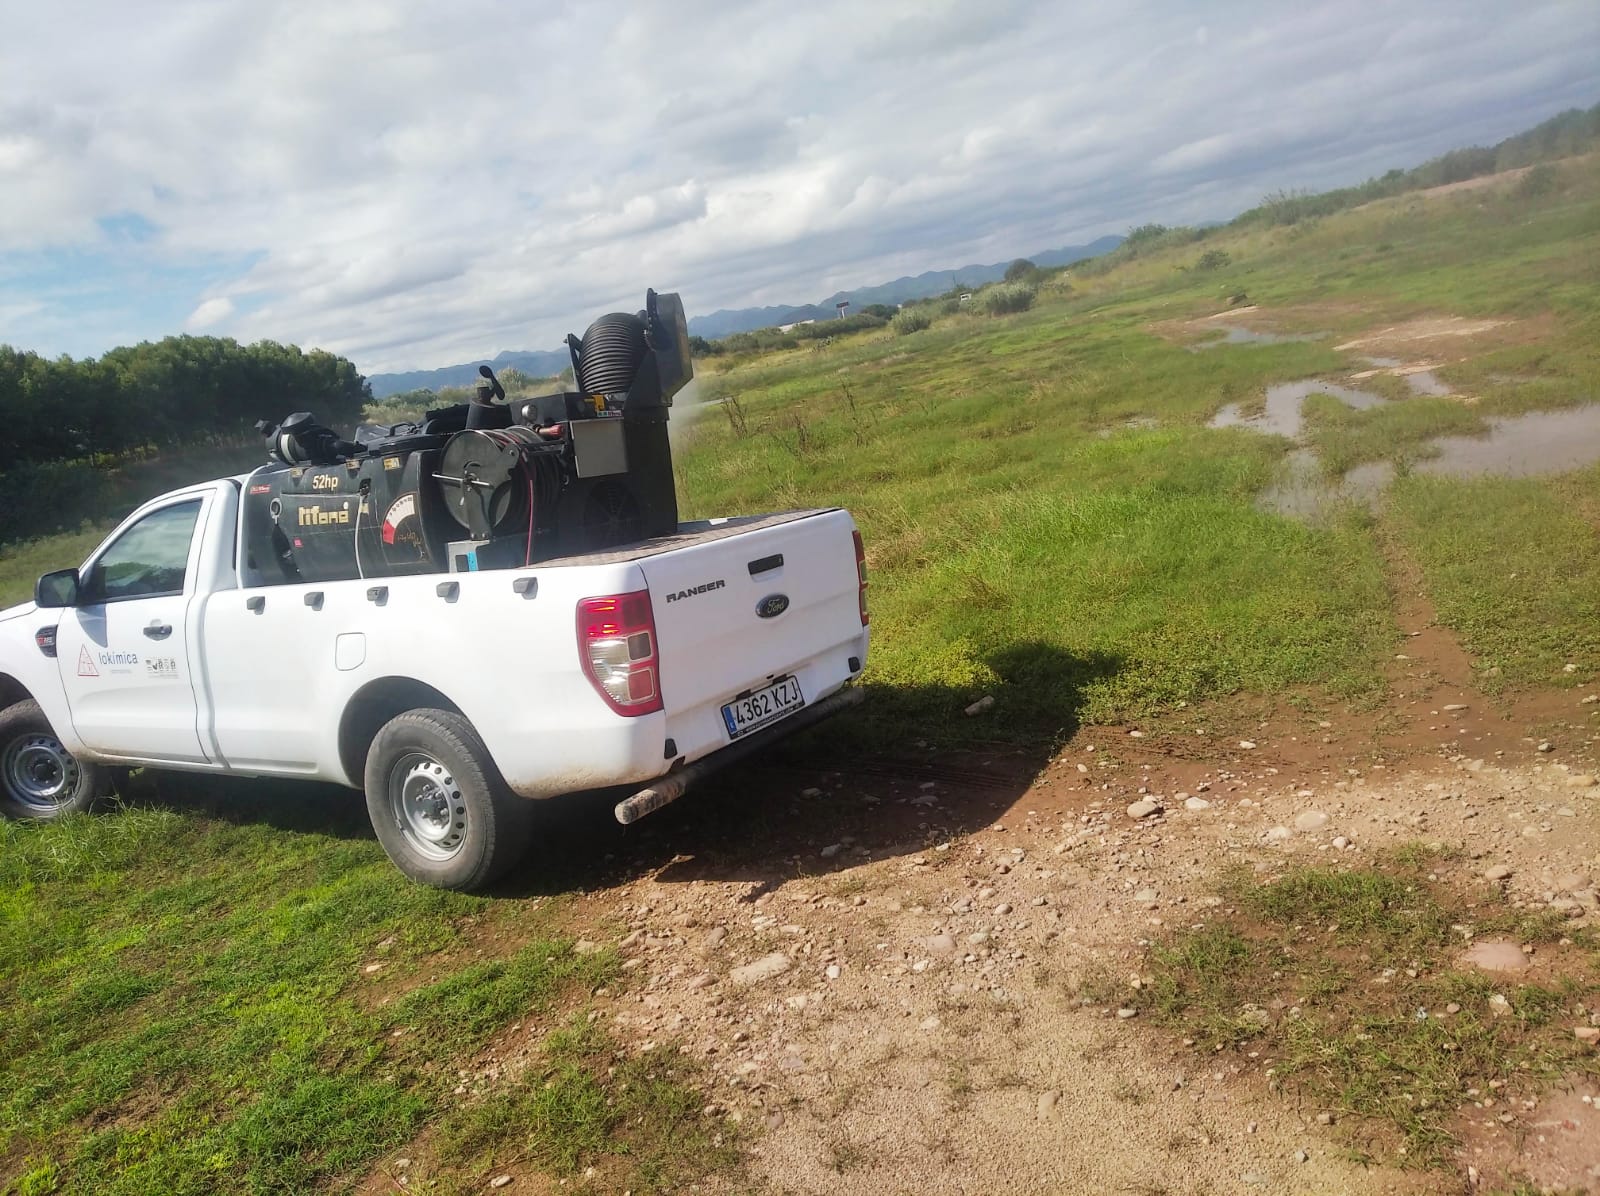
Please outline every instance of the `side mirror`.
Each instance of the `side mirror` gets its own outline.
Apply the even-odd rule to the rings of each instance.
[[[65,569],[48,573],[40,577],[35,587],[35,605],[40,608],[68,608],[78,605],[80,581],[77,569]]]

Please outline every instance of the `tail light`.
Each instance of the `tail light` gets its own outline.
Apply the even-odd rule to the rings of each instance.
[[[866,627],[869,623],[869,617],[867,601],[867,570],[862,537],[859,531],[855,531],[853,535],[858,577],[858,595],[861,624]]]
[[[580,658],[594,687],[614,712],[626,716],[637,716],[662,710],[656,634],[649,594],[645,590],[627,594],[584,598],[577,605],[577,635]]]

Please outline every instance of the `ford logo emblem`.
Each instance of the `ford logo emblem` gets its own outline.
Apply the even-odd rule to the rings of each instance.
[[[758,617],[765,619],[777,617],[789,608],[789,598],[783,594],[773,594],[763,598],[757,605],[756,610]]]

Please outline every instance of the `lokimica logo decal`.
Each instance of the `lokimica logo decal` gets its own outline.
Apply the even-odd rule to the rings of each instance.
[[[714,581],[666,595],[666,603],[672,603],[725,587],[725,582],[722,578]]]
[[[77,675],[81,677],[98,677],[99,673],[86,646],[80,648],[80,654],[77,667]]]

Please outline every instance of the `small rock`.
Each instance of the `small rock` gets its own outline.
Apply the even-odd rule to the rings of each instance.
[[[938,954],[952,954],[956,949],[956,943],[954,937],[946,932],[925,938],[922,943],[929,951]]]
[[[1272,1020],[1271,1015],[1268,1010],[1254,1005],[1245,1005],[1241,1010],[1239,1021],[1245,1024],[1264,1029],[1270,1025]]]
[[[496,1189],[502,1188],[512,1183],[512,1176],[509,1174],[500,1174],[489,1181],[489,1187]]]
[[[1036,1111],[1037,1120],[1046,1120],[1052,1117],[1061,1095],[1060,1091],[1051,1089],[1041,1093],[1037,1100]]]
[[[1117,1009],[1116,1016],[1119,1020],[1128,1020],[1136,1017],[1138,1012],[1136,1008],[1130,1007],[1122,1007]]]
[[[1485,879],[1494,882],[1502,882],[1508,880],[1512,874],[1512,870],[1509,866],[1502,864],[1490,866],[1484,873]]]
[[[1310,1157],[1308,1152],[1303,1147],[1295,1152],[1294,1158],[1297,1163],[1304,1164],[1309,1162]]]
[[[974,717],[982,714],[993,708],[996,699],[991,695],[986,695],[965,708],[966,716]]]
[[[843,843],[837,843],[824,846],[819,853],[820,857],[825,858],[832,858],[838,855],[842,851],[843,847]]]
[[[747,986],[772,979],[788,971],[792,966],[792,961],[788,955],[782,952],[774,952],[742,966],[734,968],[730,974],[730,978],[736,985]]]
[[[1589,887],[1589,877],[1582,873],[1570,873],[1557,878],[1556,887],[1561,890],[1573,893],[1581,892]]]
[[[1541,753],[1550,753],[1553,749],[1553,745],[1548,741],[1544,741],[1539,744],[1536,750]]]
[[[1590,1026],[1578,1026],[1573,1029],[1574,1037],[1583,1042],[1590,1044],[1600,1043],[1600,1027]]]
[[[1334,1115],[1330,1112],[1325,1111],[1318,1114],[1316,1119],[1319,1125],[1326,1126],[1331,1126],[1334,1122]]]
[[[1242,740],[1238,742],[1238,746],[1240,749],[1249,750],[1255,749],[1257,745],[1256,742],[1248,740]]]
[[[1280,842],[1285,841],[1291,838],[1293,833],[1288,827],[1280,825],[1268,830],[1265,835],[1265,839],[1269,842]]]
[[[842,973],[840,965],[834,964],[829,964],[825,970],[825,973],[828,979],[835,980],[839,978]]]
[[[1148,817],[1156,813],[1160,808],[1159,804],[1154,801],[1146,799],[1132,803],[1127,807],[1126,812],[1129,817],[1136,820]]]
[[[1465,704],[1453,703],[1442,706],[1442,710],[1446,712],[1459,712],[1467,710],[1469,707]]]
[[[1008,903],[1003,902],[995,906],[994,911],[995,915],[1004,916],[1012,912],[1012,906]]]
[[[1593,787],[1598,783],[1595,775],[1584,773],[1579,774],[1572,774],[1567,777],[1565,782],[1568,786],[1582,788]]]
[[[1332,846],[1336,849],[1342,850],[1347,849],[1350,845],[1350,840],[1344,836],[1337,836],[1332,841]]]
[[[728,931],[726,927],[718,926],[710,930],[706,935],[702,944],[702,951],[708,954],[721,946],[728,936]]]
[[[581,956],[586,956],[596,954],[602,949],[600,945],[592,941],[581,938],[576,941],[573,948],[575,953]],[[506,1181],[509,1182],[509,1176]]]
[[[1185,809],[1192,811],[1202,811],[1211,808],[1211,802],[1203,798],[1197,797],[1188,797],[1184,802]]]
[[[822,789],[815,787],[808,787],[801,790],[800,796],[804,798],[816,798],[822,796]]]
[[[375,962],[364,965],[363,972],[369,975],[373,974],[381,970],[383,964]]]
[[[940,1018],[936,1016],[931,1016],[924,1019],[920,1024],[920,1028],[924,1031],[931,1031],[939,1029],[941,1024]]]
[[[1256,1172],[1243,1172],[1240,1177],[1241,1183],[1253,1187],[1265,1187],[1269,1182],[1268,1177],[1262,1173]]]
[[[1488,1003],[1491,1014],[1496,1017],[1504,1016],[1510,1013],[1510,1003],[1503,994],[1495,993],[1489,998]]]
[[[1296,816],[1294,823],[1297,830],[1303,833],[1311,833],[1323,829],[1330,822],[1330,816],[1325,812],[1318,810],[1308,810]]]
[[[1458,1014],[1461,1010],[1461,1005],[1454,1002],[1446,1004],[1446,1013],[1451,1015]]]
[[[402,1157],[396,1159],[394,1163],[395,1168],[399,1170],[405,1170],[411,1166],[412,1160],[408,1157]]]

